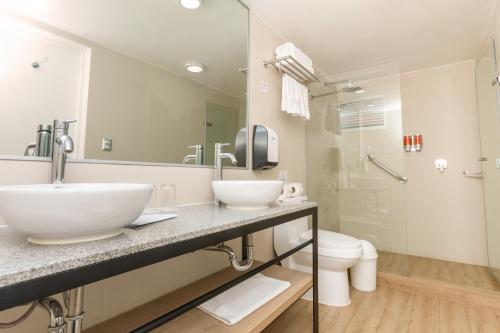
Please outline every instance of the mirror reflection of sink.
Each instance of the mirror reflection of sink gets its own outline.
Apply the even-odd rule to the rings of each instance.
[[[99,183],[77,184],[66,183],[68,184],[48,184],[9,186],[0,187],[0,215],[7,225],[18,231],[28,234],[28,241],[39,244],[61,244],[74,243],[102,239],[118,235],[122,232],[124,227],[132,222],[140,216],[152,196],[153,186],[146,184],[111,184]]]
[[[227,208],[238,209],[264,209],[268,208],[270,204],[276,201],[282,191],[284,183],[283,181],[265,181],[255,180],[243,181],[221,180],[221,181],[212,181],[212,187],[216,197],[221,201],[227,205]]]

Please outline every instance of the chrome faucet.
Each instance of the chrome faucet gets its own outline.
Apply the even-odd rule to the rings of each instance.
[[[230,159],[233,165],[237,164],[238,162],[234,155],[230,153],[223,153],[222,151],[222,147],[224,146],[228,146],[231,144],[229,143],[215,143],[215,154],[214,158],[215,168],[215,179],[213,180],[222,180],[223,159]],[[221,204],[217,197],[214,198],[215,204],[216,206]]]
[[[195,154],[191,155],[186,155],[181,163],[186,164],[191,160],[195,160],[195,165],[202,165],[203,163],[203,157],[204,153],[203,149],[203,145],[200,144],[192,146],[189,146],[188,149],[195,149]]]
[[[215,168],[216,173],[215,176],[215,180],[222,180],[223,159],[230,159],[232,164],[236,165],[238,162],[234,155],[230,153],[223,153],[222,151],[222,147],[224,146],[228,146],[231,144],[229,143],[216,143],[215,146],[215,154],[214,158]]]
[[[68,154],[74,151],[74,146],[72,138],[68,135],[69,127],[70,123],[76,122],[76,120],[72,120],[66,121],[58,119],[54,120],[53,129],[54,131],[52,145],[52,153],[51,176],[51,183],[64,183],[64,174],[67,154]]]

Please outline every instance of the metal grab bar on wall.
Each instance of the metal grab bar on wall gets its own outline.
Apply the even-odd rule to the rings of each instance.
[[[367,158],[368,160],[393,177],[399,181],[400,183],[405,184],[409,181],[406,177],[400,175],[396,172],[391,169],[384,164],[373,157],[373,155],[369,154],[368,153]]]

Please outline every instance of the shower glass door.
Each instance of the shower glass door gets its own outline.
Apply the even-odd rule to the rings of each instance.
[[[497,64],[495,50],[495,41],[492,41],[479,58],[476,64],[476,84],[480,131],[481,150],[482,156],[481,161],[483,174],[483,178],[485,209],[488,249],[489,265],[493,274],[500,280],[500,206],[497,199],[500,198],[500,122],[499,91],[497,78]]]
[[[340,92],[329,96],[313,99],[311,103],[312,118],[307,127],[308,149],[308,193],[313,199],[318,201],[320,209],[320,227],[370,241],[379,250],[379,270],[402,274],[408,271],[407,247],[405,185],[392,175],[367,159],[367,154],[372,155],[375,159],[404,177],[404,151],[402,145],[402,126],[401,103],[399,75],[394,76],[355,82],[364,89],[363,93]]]

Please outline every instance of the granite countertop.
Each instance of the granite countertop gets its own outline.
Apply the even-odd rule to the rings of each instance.
[[[19,233],[8,227],[0,227],[0,288],[37,278],[78,268],[115,258],[155,248],[253,223],[263,220],[318,206],[313,201],[283,206],[276,206],[263,210],[234,210],[216,207],[208,204],[181,207],[175,212],[179,217],[136,229],[126,229],[123,234],[109,239],[83,243],[66,245],[36,245],[27,242],[25,234]]]

